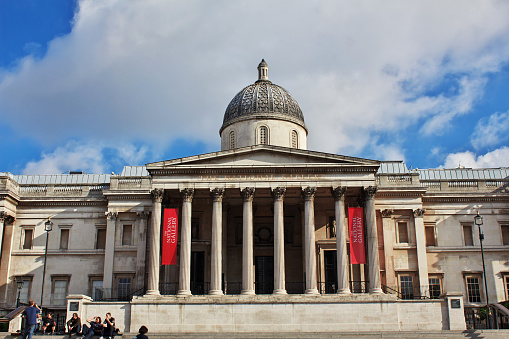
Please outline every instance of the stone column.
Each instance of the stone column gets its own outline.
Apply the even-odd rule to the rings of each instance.
[[[338,286],[337,291],[338,294],[351,294],[349,283],[349,265],[347,251],[347,245],[346,241],[348,232],[345,222],[345,199],[346,187],[339,186],[332,189],[332,194],[334,198],[335,204],[336,235],[337,263]]]
[[[429,291],[428,268],[427,264],[426,243],[425,232],[423,220],[423,214],[425,213],[425,209],[413,209],[416,241],[417,257],[418,266],[419,282],[420,295],[424,297],[427,296],[429,297]]]
[[[145,211],[137,212],[138,222],[138,234],[137,253],[136,276],[136,289],[140,289],[144,287],[145,278],[146,256],[146,243],[147,221],[149,216],[149,212]]]
[[[365,208],[368,248],[368,258],[369,292],[373,294],[379,294],[383,293],[381,287],[379,257],[376,219],[375,202],[374,197],[377,190],[377,186],[370,186],[364,189],[366,204]]]
[[[381,211],[383,227],[384,245],[385,261],[385,265],[386,283],[389,288],[397,289],[397,282],[394,267],[394,253],[393,255],[394,238],[393,236],[394,232],[393,223],[391,218],[393,211],[392,209],[385,209]]]
[[[106,239],[105,246],[104,264],[103,279],[103,286],[104,290],[105,298],[112,298],[113,279],[114,261],[115,237],[118,212],[106,212],[107,219]]]
[[[1,247],[2,256],[0,260],[0,303],[5,303],[7,300],[7,287],[9,284],[9,276],[11,260],[11,254],[13,242],[14,224],[15,218],[4,212],[0,212],[0,219],[3,232]]]
[[[286,187],[278,187],[271,190],[274,201],[274,289],[273,294],[287,294],[285,286],[285,270],[284,247],[284,222],[283,199],[286,191]]]
[[[213,201],[212,206],[212,230],[211,253],[211,281],[209,294],[214,295],[223,295],[221,283],[222,279],[222,201],[224,193],[224,188],[213,188],[210,193]]]
[[[3,237],[5,225],[5,221],[8,216],[9,215],[4,212],[0,212],[0,260],[2,256],[2,253]]]
[[[242,262],[242,294],[251,295],[255,295],[254,284],[254,279],[253,264],[254,260],[253,253],[253,214],[252,205],[255,189],[254,187],[247,187],[241,190],[241,194],[243,199],[243,239]]]
[[[182,227],[181,232],[180,255],[179,289],[178,295],[191,295],[190,283],[191,269],[191,231],[192,209],[192,201],[194,194],[194,189],[191,188],[181,189],[180,193],[183,199],[182,210]]]
[[[316,261],[315,238],[314,200],[316,192],[316,187],[307,187],[302,189],[302,194],[304,198],[304,222],[305,244],[304,243],[305,256],[306,289],[304,294],[318,294],[317,284]]]
[[[160,259],[160,237],[161,215],[161,205],[163,198],[164,190],[155,188],[151,192],[153,203],[152,215],[149,230],[149,242],[148,275],[147,288],[146,295],[159,295],[159,281]]]

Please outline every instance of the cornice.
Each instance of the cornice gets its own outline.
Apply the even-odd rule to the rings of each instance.
[[[15,195],[9,192],[10,193],[0,193],[0,200],[5,200],[15,205],[18,205],[20,199],[18,195]]]
[[[482,202],[509,202],[509,195],[503,196],[491,196],[481,195],[467,196],[463,195],[459,196],[428,196],[424,195],[421,201],[428,203],[443,203],[448,202],[459,203]]]
[[[107,206],[107,200],[105,199],[103,200],[86,201],[72,200],[56,200],[58,201],[52,200],[24,200],[20,201],[19,206]]]

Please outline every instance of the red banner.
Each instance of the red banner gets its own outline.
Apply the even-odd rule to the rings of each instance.
[[[365,264],[366,262],[365,254],[363,213],[363,208],[348,208],[349,220],[349,228],[350,248],[350,252],[351,264]]]
[[[178,223],[178,208],[169,208],[164,210],[163,230],[162,249],[162,265],[177,265],[177,245]]]

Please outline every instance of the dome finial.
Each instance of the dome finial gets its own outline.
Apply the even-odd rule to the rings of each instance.
[[[258,80],[269,80],[268,75],[268,66],[264,59],[262,59],[262,60],[258,66]]]

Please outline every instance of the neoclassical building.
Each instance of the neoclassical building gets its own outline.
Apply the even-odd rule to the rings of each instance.
[[[287,90],[269,81],[267,64],[263,59],[258,68],[258,80],[240,91],[227,106],[220,132],[222,151],[151,163],[139,167],[126,166],[121,174],[14,175],[0,172],[1,255],[0,260],[0,306],[4,313],[15,308],[18,296],[22,303],[31,298],[48,311],[64,314],[79,310],[84,318],[110,310],[117,311],[117,322],[127,331],[145,323],[161,331],[318,331],[327,323],[329,330],[356,330],[355,324],[363,323],[363,329],[465,329],[463,311],[486,304],[478,229],[473,217],[478,213],[483,217],[484,251],[489,302],[507,301],[509,289],[509,216],[508,169],[449,169],[409,170],[403,162],[384,162],[307,150],[307,129],[300,106]],[[166,240],[164,210],[178,210],[178,232],[176,238],[176,265],[162,265],[161,252]],[[349,229],[351,208],[363,208],[362,234],[365,263],[355,264],[351,254],[351,240]],[[153,313],[167,315],[154,320]],[[44,231],[50,221],[53,230]]]

